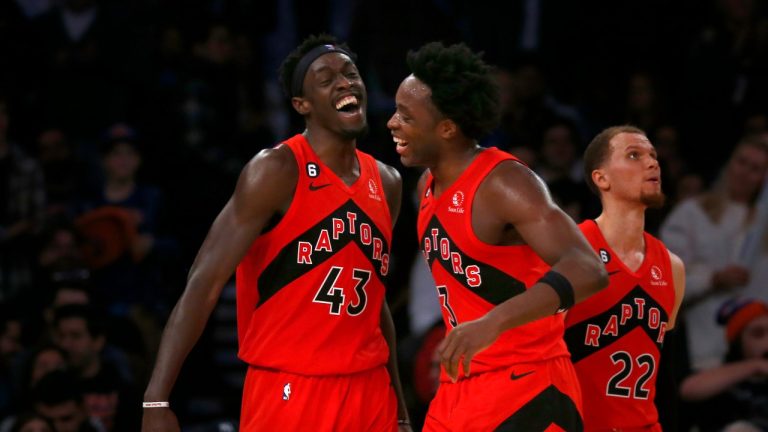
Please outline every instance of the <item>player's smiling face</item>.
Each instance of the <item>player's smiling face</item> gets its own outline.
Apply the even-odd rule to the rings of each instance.
[[[318,124],[347,138],[356,138],[367,132],[366,105],[366,89],[358,70],[352,59],[343,53],[333,52],[319,56],[311,65],[307,71],[303,85],[304,93],[302,97],[308,104],[308,113],[312,122]]]
[[[396,111],[387,123],[396,146],[396,150],[405,166],[433,166],[438,156],[438,146],[436,141],[439,139],[436,130],[442,116],[431,100],[431,91],[428,86],[411,74],[402,82],[396,94]]]

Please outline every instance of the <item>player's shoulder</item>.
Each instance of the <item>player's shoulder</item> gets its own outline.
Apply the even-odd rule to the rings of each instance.
[[[539,182],[540,180],[539,176],[525,164],[518,160],[510,158],[511,159],[502,159],[491,168],[487,176],[489,180],[505,183],[523,181],[524,183],[530,181]]]
[[[522,203],[529,203],[538,205],[550,201],[548,188],[544,182],[535,172],[518,160],[512,159],[505,159],[500,161],[488,171],[480,186],[483,193],[493,199]]]
[[[671,251],[672,250],[667,249],[668,255],[669,253],[670,262],[674,270],[675,269],[681,269],[684,271],[685,266],[683,260],[677,255]]]
[[[289,146],[281,143],[276,146],[259,151],[247,164],[245,168],[245,171],[262,174],[275,174],[279,173],[283,176],[292,172],[297,172],[296,158]]]
[[[256,189],[263,191],[292,191],[298,181],[298,169],[295,156],[290,148],[282,143],[274,147],[262,150],[250,159],[241,171],[239,183],[244,189],[247,194]]]
[[[645,230],[644,235],[645,233],[646,242],[652,242],[654,246],[659,250],[668,253],[671,260],[673,253],[667,247],[662,239],[651,233]]]
[[[670,263],[673,269],[684,269],[684,264],[681,258],[670,250],[664,243],[661,239],[650,233],[649,234],[646,230],[645,234],[647,239],[655,243],[662,254],[666,253],[669,257]]]
[[[380,173],[382,177],[387,176],[391,180],[398,181],[402,180],[400,173],[395,167],[386,164],[378,159],[373,159],[376,161],[376,165],[379,169],[379,173]]]
[[[402,182],[402,178],[400,172],[396,168],[385,163],[377,159],[374,159],[376,163],[381,176],[383,181],[388,181],[396,183]]]

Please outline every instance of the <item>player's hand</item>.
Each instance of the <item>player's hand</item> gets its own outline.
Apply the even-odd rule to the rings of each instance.
[[[454,383],[458,379],[459,369],[459,363],[461,361],[465,377],[470,375],[470,363],[475,354],[491,345],[497,339],[499,332],[497,326],[484,316],[476,320],[463,323],[451,330],[437,348],[441,363],[449,377]]]
[[[176,416],[170,408],[143,408],[142,428],[142,432],[180,432],[180,427]]]

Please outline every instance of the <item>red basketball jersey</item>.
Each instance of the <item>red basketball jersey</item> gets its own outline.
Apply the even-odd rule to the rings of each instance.
[[[285,215],[274,228],[257,238],[237,268],[237,300],[239,357],[251,365],[305,375],[349,374],[386,364],[388,357],[388,347],[380,329],[380,314],[385,292],[383,280],[388,272],[392,222],[376,161],[367,154],[357,151],[360,174],[354,185],[348,186],[321,162],[303,136],[297,135],[284,143],[293,151],[299,168],[298,180],[291,205]]]
[[[637,271],[630,271],[610,248],[595,221],[589,220],[580,224],[580,228],[604,263],[610,279],[609,287],[577,304],[568,311],[566,319],[566,339],[581,385],[583,397],[585,430],[609,430],[613,428],[638,428],[652,426],[658,422],[657,410],[654,404],[656,377],[668,320],[673,310],[675,299],[673,276],[669,253],[663,242],[644,232],[646,249],[644,260]]]
[[[418,221],[418,232],[420,247],[431,269],[435,281],[445,323],[448,330],[463,322],[480,318],[497,305],[523,292],[532,285],[550,268],[528,245],[510,246],[492,246],[478,239],[472,228],[472,206],[476,190],[488,174],[501,162],[518,159],[493,147],[482,151],[456,181],[437,198],[433,196],[433,179],[430,174],[421,200]],[[562,314],[557,314],[504,332],[493,345],[477,354],[472,360],[471,371],[475,373],[498,369],[519,362],[528,362],[569,355],[562,339],[564,327]],[[443,372],[442,380],[448,380]]]

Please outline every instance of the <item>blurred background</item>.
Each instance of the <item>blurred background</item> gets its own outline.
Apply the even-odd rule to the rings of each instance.
[[[155,358],[161,328],[184,287],[186,274],[213,219],[229,197],[241,168],[254,154],[302,130],[302,120],[293,113],[276,80],[279,63],[307,35],[328,31],[351,46],[368,89],[370,133],[358,147],[400,170],[404,179],[404,204],[396,229],[388,299],[397,324],[402,378],[417,427],[435,386],[432,352],[442,332],[433,283],[422,260],[417,259],[414,186],[420,172],[401,166],[385,123],[394,111],[394,92],[407,73],[405,54],[429,41],[463,42],[484,54],[501,84],[503,123],[481,144],[509,150],[523,159],[547,182],[556,201],[577,221],[598,216],[599,203],[584,184],[579,158],[590,139],[606,126],[629,123],[644,129],[659,152],[667,205],[648,214],[647,229],[658,236],[678,205],[708,197],[737,205],[741,213],[723,216],[686,237],[670,225],[669,247],[700,272],[694,291],[708,292],[718,269],[734,267],[727,285],[706,301],[719,302],[744,290],[768,301],[768,277],[759,260],[733,263],[730,256],[696,255],[701,246],[723,251],[764,223],[759,197],[768,164],[768,149],[739,155],[739,142],[765,141],[768,133],[768,8],[764,0],[607,1],[521,0],[507,2],[448,0],[3,0],[0,4],[0,342],[0,432],[20,423],[39,401],[84,397],[91,430],[138,430],[139,403]],[[228,284],[201,340],[188,359],[170,401],[187,431],[236,430],[244,367],[236,357],[234,284]],[[691,337],[725,340],[712,315],[710,331],[702,336],[679,330],[666,341],[658,401],[665,429],[687,431],[701,422],[691,404],[678,396],[678,383],[693,370],[716,364],[691,355]],[[765,240],[750,255],[766,257]],[[721,240],[700,246],[691,236]],[[739,185],[747,190],[728,196]]]

